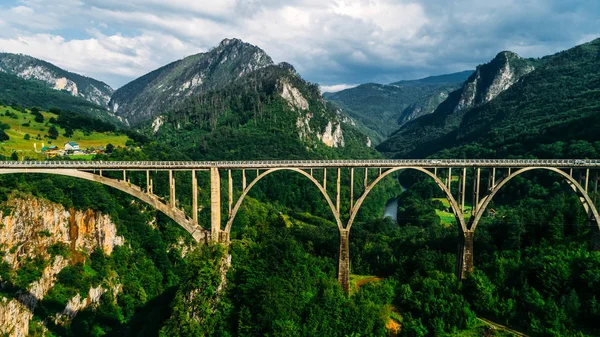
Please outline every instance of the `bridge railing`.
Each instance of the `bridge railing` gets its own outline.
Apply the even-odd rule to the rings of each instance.
[[[250,161],[0,161],[0,169],[70,169],[93,170],[188,170],[192,169],[205,170],[215,167],[223,169],[259,169],[283,167],[308,168],[347,167],[382,167],[380,168],[411,166],[427,168],[442,167],[510,167],[546,166],[551,167],[583,167],[594,168],[600,167],[600,159],[376,159],[372,160],[272,160]]]

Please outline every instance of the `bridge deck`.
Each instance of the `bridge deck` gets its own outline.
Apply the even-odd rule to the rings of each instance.
[[[600,168],[600,159],[377,159],[375,160],[271,160],[249,161],[0,161],[0,169],[25,169],[32,168],[96,170],[207,170],[213,167],[224,169],[263,169],[292,167],[297,168],[355,167],[393,168],[406,166],[426,168],[446,167],[551,167],[564,168],[569,167]]]

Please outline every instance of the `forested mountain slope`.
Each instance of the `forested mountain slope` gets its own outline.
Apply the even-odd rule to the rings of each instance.
[[[26,80],[11,74],[0,72],[0,103],[4,105],[13,105],[26,107],[30,107],[38,106],[45,110],[55,107],[65,110],[90,116],[111,122],[116,125],[122,125],[119,118],[102,107],[79,97],[76,97],[66,92],[52,89],[43,83],[37,80]]]
[[[188,98],[174,110],[158,117],[151,124],[146,122],[145,132],[162,142],[179,148],[194,158],[230,159],[235,160],[243,159],[282,158],[290,159],[355,157],[357,158],[379,156],[376,152],[370,148],[369,139],[357,130],[353,121],[322,99],[317,86],[305,82],[288,63],[266,67],[243,76],[233,84]]]
[[[221,88],[234,82],[245,74],[273,64],[272,60],[262,49],[237,39],[225,39],[219,45],[208,52],[193,55],[166,65],[135,80],[118,89],[113,95],[109,105],[113,112],[127,120],[132,126],[153,118],[174,108],[187,97],[196,95],[208,90]]]
[[[404,156],[411,155],[416,148],[424,149],[431,146],[431,150],[420,150],[419,154],[422,155],[435,150],[435,143],[442,147],[446,147],[453,136],[452,132],[457,132],[462,128],[460,124],[466,114],[471,110],[502,98],[505,91],[511,89],[516,92],[520,89],[514,87],[524,78],[536,68],[543,65],[545,60],[524,59],[511,52],[501,52],[490,62],[477,67],[476,71],[468,79],[461,88],[449,94],[448,98],[440,104],[432,114],[421,117],[406,124],[391,135],[388,139],[378,146],[378,150],[392,156]]]
[[[115,93],[113,101],[116,113],[136,124],[141,133],[158,141],[178,149],[194,159],[226,159],[299,158],[378,157],[378,153],[372,149],[370,139],[357,130],[355,122],[341,111],[323,99],[317,85],[303,80],[291,64],[283,63],[274,66],[269,56],[257,47],[235,39],[224,41],[208,53],[195,55],[161,68],[127,85]],[[132,94],[133,99],[126,102],[119,97]]]
[[[431,113],[442,101],[446,99],[449,93],[460,87],[473,71],[464,71],[457,73],[429,77],[421,79],[400,81],[387,85],[368,83],[334,93],[325,93],[323,97],[339,106],[362,126],[361,130],[373,138],[376,143],[380,143],[394,131],[407,122],[417,117]]]
[[[8,74],[15,75],[26,80],[35,80],[45,84],[48,87],[52,89],[67,92],[73,96],[82,98],[97,105],[106,107],[114,90],[105,83],[94,79],[69,72],[45,61],[21,54],[0,53],[0,71]]]

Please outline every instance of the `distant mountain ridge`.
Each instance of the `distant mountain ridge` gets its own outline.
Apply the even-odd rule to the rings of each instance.
[[[422,79],[397,81],[388,85],[370,83],[362,84],[356,87],[333,93],[325,93],[323,97],[339,106],[362,126],[361,130],[366,133],[378,143],[386,139],[389,135],[407,122],[418,117],[433,112],[440,103],[445,100],[450,92],[457,89],[474,71],[464,71],[451,74],[427,77]]]
[[[100,81],[64,70],[50,63],[27,55],[6,53],[0,53],[0,71],[9,74],[14,75],[26,80],[36,80],[44,83],[51,89],[67,92],[73,96],[82,98],[90,102],[103,107],[107,106],[113,91],[109,85]]]
[[[109,104],[110,109],[116,114],[124,118],[132,125],[151,119],[171,109],[185,98],[208,90],[215,89],[228,85],[245,74],[273,64],[272,60],[261,48],[245,43],[238,39],[225,39],[219,45],[208,52],[189,56],[181,60],[173,62],[147,74],[129,83],[115,91]]]
[[[378,147],[381,152],[393,157],[422,157],[430,155],[469,157],[486,157],[535,155],[543,158],[569,155],[583,158],[593,152],[585,150],[586,146],[592,146],[598,139],[596,130],[600,129],[600,80],[600,38],[565,51],[538,59],[524,59],[511,52],[501,52],[489,63],[479,66],[462,88],[450,94],[449,98],[440,105],[433,114],[424,116],[406,124]],[[570,142],[581,142],[576,149],[570,147]]]
[[[464,82],[467,78],[473,74],[474,70],[467,70],[459,72],[439,75],[429,76],[424,78],[411,80],[402,80],[388,84],[391,85],[405,85],[407,86],[423,84],[451,84],[460,83]]]

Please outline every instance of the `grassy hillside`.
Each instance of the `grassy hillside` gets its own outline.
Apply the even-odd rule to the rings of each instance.
[[[62,149],[67,141],[75,141],[79,144],[81,149],[92,147],[105,146],[110,143],[116,147],[124,145],[129,138],[125,135],[112,132],[103,133],[97,132],[85,132],[81,130],[73,130],[73,135],[70,137],[65,137],[65,129],[55,124],[49,122],[51,118],[58,119],[59,115],[45,111],[40,112],[44,117],[44,122],[40,123],[35,121],[34,115],[32,115],[28,109],[24,112],[6,106],[0,106],[0,122],[11,127],[4,132],[11,138],[0,143],[0,155],[10,156],[15,150],[20,158],[27,157],[37,159],[42,159],[46,157],[40,152],[36,152],[34,146],[37,146],[37,151],[41,151],[42,145],[55,145]],[[49,130],[52,125],[56,126],[59,135],[56,139],[52,139],[48,136]],[[25,135],[29,135],[29,140],[25,139]]]

